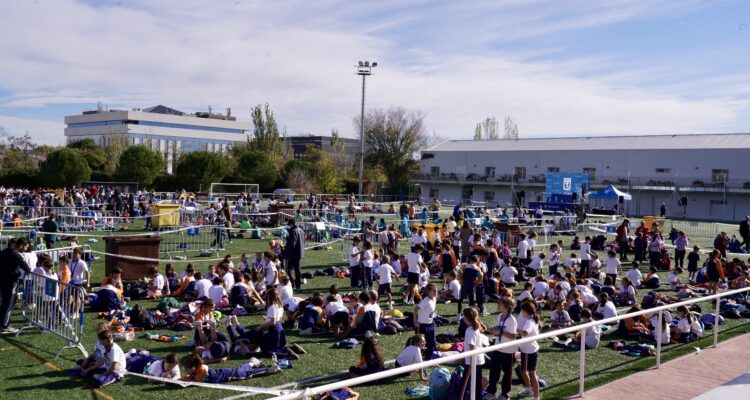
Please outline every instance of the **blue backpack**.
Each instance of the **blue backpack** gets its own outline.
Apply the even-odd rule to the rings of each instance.
[[[429,379],[430,399],[433,400],[447,400],[448,398],[449,387],[451,382],[451,372],[445,368],[437,368],[431,372]]]

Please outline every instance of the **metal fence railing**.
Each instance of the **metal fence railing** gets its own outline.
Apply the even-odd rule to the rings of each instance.
[[[591,322],[567,328],[549,331],[541,334],[457,354],[397,368],[388,369],[384,371],[359,377],[341,380],[333,383],[301,389],[291,393],[275,397],[272,400],[288,400],[304,398],[343,388],[356,386],[408,373],[426,368],[464,360],[471,357],[471,363],[470,367],[472,376],[476,374],[477,367],[473,356],[487,354],[491,352],[557,336],[572,333],[581,332],[581,337],[586,337],[586,330],[597,325],[618,323],[623,320],[640,316],[657,314],[658,321],[654,338],[661,338],[661,325],[664,311],[682,306],[711,301],[715,301],[715,318],[713,328],[713,348],[718,346],[720,299],[726,297],[746,294],[750,292],[749,288],[734,290],[666,305]],[[579,369],[579,396],[583,397],[585,389],[586,346],[582,344],[580,348]],[[655,367],[659,368],[661,364],[662,348],[661,340],[656,340],[656,354]],[[479,387],[475,387],[476,380],[472,378],[470,382],[470,400],[476,400]]]
[[[21,308],[22,314],[27,322],[26,326],[22,327],[16,335],[20,335],[24,330],[35,329],[46,332],[50,332],[66,340],[67,344],[56,353],[57,358],[65,349],[76,348],[87,358],[88,354],[81,342],[84,334],[83,330],[84,324],[84,306],[86,299],[86,291],[81,287],[60,282],[56,279],[33,273],[25,275]]]

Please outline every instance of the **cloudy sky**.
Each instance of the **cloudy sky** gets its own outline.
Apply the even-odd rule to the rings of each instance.
[[[637,0],[565,1],[520,0],[462,1],[383,0],[379,1],[241,1],[173,0],[149,1],[0,0],[0,126],[13,135],[28,132],[40,142],[63,144],[63,117],[90,109],[100,100],[110,108],[141,107],[162,104],[185,111],[222,110],[228,107],[245,120],[252,105],[269,102],[281,126],[289,133],[328,134],[335,127],[345,136],[355,136],[351,118],[359,112],[361,83],[353,68],[357,60],[378,61],[380,65],[368,82],[367,107],[402,106],[424,112],[428,131],[444,138],[470,138],[477,122],[487,116],[514,116],[524,137],[579,135],[738,132],[750,132],[750,1]]]

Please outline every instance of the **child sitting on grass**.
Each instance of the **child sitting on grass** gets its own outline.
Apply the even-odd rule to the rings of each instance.
[[[78,360],[75,368],[81,370],[85,370],[95,364],[100,360],[104,358],[105,350],[101,343],[97,340],[94,345],[94,349],[92,353],[87,357],[83,359]],[[109,331],[111,328],[111,323],[108,321],[102,321],[97,324],[96,329],[96,335],[103,331]]]
[[[107,330],[103,330],[96,335],[99,343],[104,350],[103,358],[87,368],[81,371],[80,375],[84,377],[91,376],[96,383],[96,387],[99,388],[118,382],[123,378],[126,372],[126,359],[124,353],[118,344],[114,343],[111,331]]]
[[[397,357],[395,361],[395,368],[421,363],[423,360],[422,353],[426,346],[426,340],[423,334],[415,334],[408,339],[404,348]],[[420,369],[419,372],[420,377],[423,381],[427,381],[428,379],[427,375],[424,369]],[[411,373],[415,373],[418,371],[414,371]]]
[[[349,374],[353,377],[362,376],[383,371],[385,368],[383,355],[376,338],[371,336],[364,339],[362,347],[360,360],[358,364],[349,368]]]
[[[596,325],[585,330],[585,336],[582,340],[582,331],[578,331],[574,337],[561,342],[554,342],[553,347],[562,347],[573,350],[580,350],[581,342],[585,342],[586,349],[593,349],[599,346],[602,332],[600,325]],[[581,314],[581,322],[585,324],[591,322],[592,314],[589,309],[584,309]]]
[[[572,320],[569,314],[564,307],[564,302],[558,302],[555,309],[550,316],[550,325],[552,329],[559,329],[568,327],[572,325]]]
[[[438,294],[438,302],[448,304],[452,301],[460,300],[461,290],[461,285],[456,276],[455,271],[450,271],[444,274],[445,280],[448,284],[447,289],[440,290]]]

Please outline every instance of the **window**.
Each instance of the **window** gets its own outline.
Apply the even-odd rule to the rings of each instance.
[[[515,167],[514,174],[514,178],[517,179],[525,179],[526,177],[526,167]]]
[[[657,173],[671,173],[671,168],[656,168],[655,171]]]
[[[485,167],[485,176],[490,178],[494,178],[495,176],[495,167]]]
[[[435,188],[431,188],[429,191],[429,197],[432,198],[438,198],[439,196],[439,189]]]
[[[712,169],[712,181],[715,182],[726,182],[728,181],[728,177],[729,171],[726,169]]]
[[[440,173],[440,167],[438,166],[433,166],[430,168],[430,172],[432,176],[438,176]]]
[[[464,186],[462,192],[462,199],[465,200],[471,200],[473,197],[473,187],[471,186]]]
[[[495,199],[495,192],[493,191],[484,191],[484,201],[494,201]]]
[[[548,173],[558,173],[560,172],[560,168],[558,167],[548,167],[547,170]]]
[[[583,168],[582,172],[588,174],[590,180],[595,180],[596,174],[596,168]]]
[[[422,160],[426,159],[430,159],[435,157],[436,156],[432,153],[422,153],[421,158]]]

